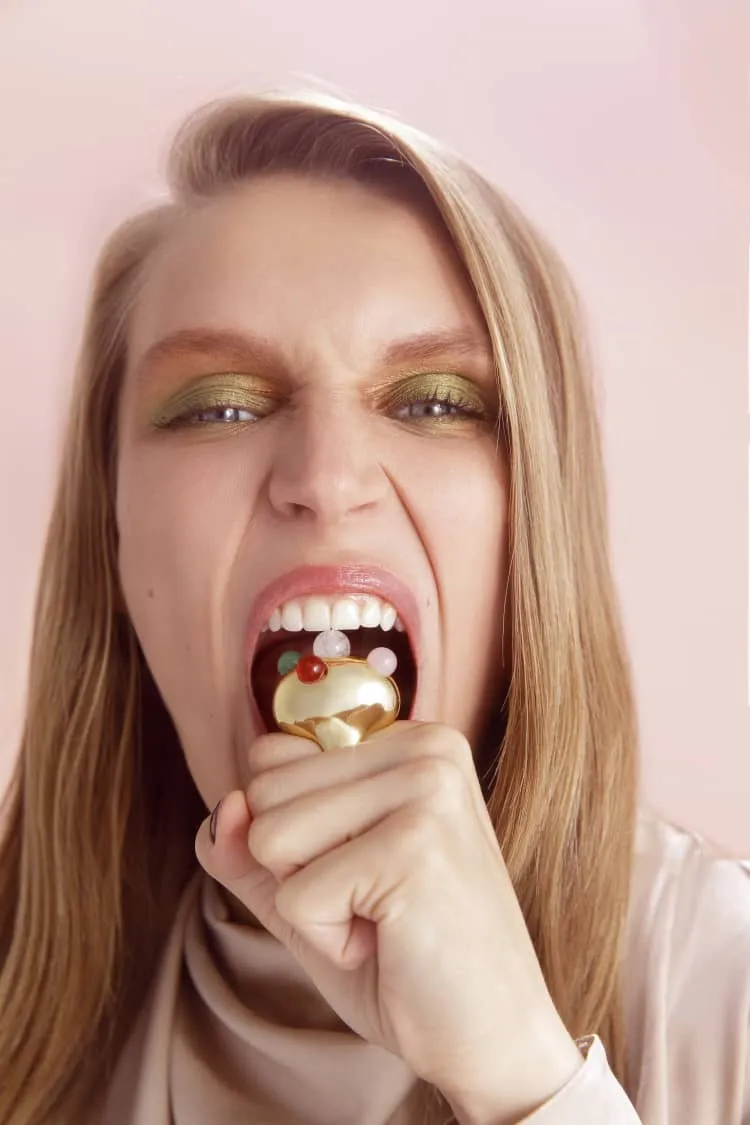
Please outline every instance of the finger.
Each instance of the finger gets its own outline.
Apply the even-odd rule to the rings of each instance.
[[[274,876],[255,859],[248,847],[248,834],[252,821],[244,793],[236,789],[225,796],[210,816],[203,821],[197,833],[195,847],[197,858],[206,872],[232,894],[271,932],[281,940],[288,938],[289,926],[276,915],[274,901],[278,885]],[[213,820],[215,838],[211,840],[211,824]]]
[[[196,856],[206,871],[221,882],[241,877],[254,862],[247,848],[247,833],[252,820],[245,795],[241,790],[234,790],[224,796],[210,816],[203,821],[198,831],[195,844]],[[210,838],[213,827],[214,839]]]
[[[215,841],[211,839],[210,816],[203,821],[196,836],[195,850],[198,859],[205,871],[246,907],[269,933],[292,951],[308,973],[323,982],[331,971],[330,959],[307,945],[286,919],[277,912],[275,901],[279,886],[275,877],[254,858],[247,845],[247,835],[252,822],[243,791],[232,791],[223,798],[214,817]],[[374,950],[372,927],[356,925],[352,929],[350,948],[364,960]]]
[[[286,879],[279,888],[275,901],[277,912],[310,948],[342,968],[357,968],[370,955],[377,943],[377,925],[395,913],[404,912],[396,900],[409,901],[411,907],[420,908],[408,886],[419,866],[419,856],[413,855],[406,863],[410,836],[409,826],[415,821],[410,810],[401,810],[378,824],[369,832],[330,851]],[[390,855],[395,845],[398,855]],[[384,862],[384,855],[389,855],[389,863]]]
[[[259,736],[252,744],[248,752],[247,760],[250,779],[266,771],[298,761],[322,755],[322,751],[318,744],[309,739],[281,732],[271,732]]]
[[[460,808],[461,802],[470,807],[467,789],[462,774],[452,763],[435,759],[418,759],[399,763],[391,770],[303,794],[254,816],[248,835],[248,845],[256,860],[281,881],[323,854],[365,833],[386,817],[407,805],[428,807],[431,815],[443,817],[447,826],[466,821],[465,809]]]
[[[286,764],[274,764],[272,747],[268,753],[262,750],[258,757],[258,762],[267,761],[270,767],[253,775],[247,789],[247,800],[254,816],[258,817],[271,808],[294,801],[297,797],[368,777],[372,777],[413,761],[444,758],[458,766],[468,782],[476,810],[487,815],[468,743],[456,731],[434,724],[400,721],[358,746],[325,753],[320,751],[307,752],[297,757],[288,748],[284,748],[290,759]],[[304,739],[291,739],[300,742]]]
[[[407,721],[403,724],[415,729],[413,745],[409,748],[412,756],[447,761],[457,767],[466,781],[475,811],[491,841],[497,842],[495,830],[489,817],[480,781],[477,772],[473,750],[467,738],[455,729],[439,723]],[[382,732],[386,738],[393,730],[393,737],[397,736],[396,728],[402,724],[397,723]]]

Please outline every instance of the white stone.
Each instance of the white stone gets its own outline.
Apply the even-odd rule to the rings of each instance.
[[[382,675],[387,677],[392,675],[395,671],[397,667],[397,657],[393,651],[385,647],[379,647],[372,650],[367,657],[367,661],[373,669]]]
[[[322,658],[342,658],[349,657],[351,650],[350,642],[346,634],[336,629],[330,629],[317,634],[313,643],[313,654]]]

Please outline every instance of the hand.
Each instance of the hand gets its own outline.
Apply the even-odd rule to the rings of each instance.
[[[469,745],[459,733],[440,725],[400,721],[353,750],[322,753],[314,742],[284,734],[263,735],[249,752],[250,781],[246,794],[236,790],[222,800],[212,845],[207,820],[198,832],[195,851],[204,869],[243,903],[267,930],[287,946],[340,1017],[360,1036],[397,1054],[420,1076],[442,1090],[462,1123],[494,1125],[516,1122],[554,1095],[583,1063],[552,1002],[483,800]]]

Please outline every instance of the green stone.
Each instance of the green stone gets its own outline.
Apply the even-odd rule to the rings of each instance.
[[[277,668],[280,675],[285,675],[293,670],[297,665],[301,657],[300,653],[293,651],[286,651],[280,655],[277,665]]]

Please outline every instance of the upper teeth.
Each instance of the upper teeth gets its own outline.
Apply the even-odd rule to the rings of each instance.
[[[353,595],[326,597],[316,595],[286,602],[274,611],[262,630],[278,631],[282,629],[291,632],[303,631],[320,632],[330,628],[342,630],[356,630],[362,627],[375,628],[388,631],[394,627],[401,632],[405,629],[392,605],[376,597],[368,595]]]

